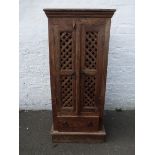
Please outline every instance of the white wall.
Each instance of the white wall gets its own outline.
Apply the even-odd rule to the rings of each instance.
[[[31,109],[35,110],[40,109],[51,109],[50,96],[49,66],[48,53],[48,47],[47,18],[43,12],[43,8],[110,8],[116,8],[117,10],[115,14],[112,19],[111,33],[110,44],[109,57],[109,61],[107,81],[106,102],[105,109],[114,109],[118,107],[125,109],[134,109],[134,0],[73,0],[20,0],[20,109]]]

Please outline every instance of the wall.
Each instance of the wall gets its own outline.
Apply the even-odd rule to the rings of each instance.
[[[113,109],[117,108],[130,109],[134,109],[134,0],[125,0],[121,1],[115,0],[96,0],[92,1],[88,0],[43,0],[20,0],[20,44],[19,42],[20,48],[20,100],[19,98],[20,105],[20,109],[31,109],[35,110],[42,109],[51,109],[50,96],[49,66],[48,55],[48,47],[47,18],[43,12],[43,8],[110,8],[116,8],[117,10],[115,14],[112,19],[111,33],[109,55],[108,72],[107,79],[106,102],[105,109]]]

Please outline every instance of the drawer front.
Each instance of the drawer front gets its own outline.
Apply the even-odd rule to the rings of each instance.
[[[91,131],[98,131],[99,127],[99,117],[97,116],[93,117],[89,116],[91,117],[65,117],[59,116],[61,117],[57,117],[57,127],[58,131],[73,132]]]

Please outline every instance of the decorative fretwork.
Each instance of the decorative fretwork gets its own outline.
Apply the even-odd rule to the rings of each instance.
[[[72,81],[72,77],[70,76],[61,76],[60,80],[61,94],[61,103],[62,105],[61,106],[66,108],[70,107],[69,108],[73,107],[73,92]]]
[[[95,85],[96,77],[94,76],[85,76],[84,79],[84,86],[83,101],[84,106],[83,104],[83,106],[86,107],[94,107],[95,105]]]
[[[89,69],[96,69],[97,55],[97,42],[98,32],[86,32],[85,45],[85,67]]]
[[[68,32],[64,31],[66,32],[60,32],[60,69],[64,70],[68,69],[72,69],[72,32]]]

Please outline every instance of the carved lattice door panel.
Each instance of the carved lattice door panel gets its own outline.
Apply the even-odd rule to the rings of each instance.
[[[56,25],[53,26],[54,39],[55,47],[55,56],[56,62],[55,66],[56,72],[56,78],[57,86],[56,84],[57,98],[57,102],[58,100],[57,107],[57,113],[74,113],[76,107],[75,95],[76,97],[75,90],[75,79],[76,81],[75,74],[76,76],[75,67],[75,31],[73,25],[73,21],[71,20],[69,21],[62,21],[58,21]]]
[[[104,21],[102,19],[102,23],[98,23],[98,19],[97,21],[91,21],[91,24],[85,20],[81,27],[81,75],[80,84],[81,82],[80,88],[81,92],[80,97],[81,108],[81,112],[93,112],[90,114],[95,115],[93,114],[97,115],[99,111],[100,105],[100,101],[99,101],[101,89],[100,88],[100,79],[102,78],[100,73],[100,69],[102,69],[102,65],[101,60],[103,56],[103,48],[104,36],[103,36],[105,29]]]

